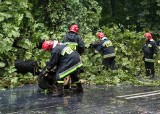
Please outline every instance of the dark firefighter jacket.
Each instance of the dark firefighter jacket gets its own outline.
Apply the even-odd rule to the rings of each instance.
[[[157,54],[158,50],[158,48],[155,41],[152,39],[151,40],[147,40],[146,43],[142,48],[142,50],[144,54],[144,61],[149,62],[154,62],[154,54]]]
[[[93,43],[92,46],[96,51],[100,52],[100,54],[104,57],[102,58],[106,58],[115,57],[115,53],[114,48],[111,41],[109,40],[105,37],[103,38],[98,42]]]
[[[82,54],[84,51],[85,46],[84,43],[81,38],[77,33],[73,32],[68,32],[63,38],[62,43],[64,43],[71,47],[74,51],[75,50],[80,54]]]
[[[51,57],[49,61],[49,62],[46,63],[46,66],[49,71],[52,70],[55,66],[57,67],[56,72],[56,78],[58,79],[62,79],[64,78],[71,73],[76,70],[80,67],[82,66],[81,60],[80,59],[80,55],[75,51],[74,51],[69,47],[63,44],[59,44],[61,45],[58,45],[52,49],[51,53]]]
[[[160,40],[158,40],[157,43],[158,48],[160,49]]]

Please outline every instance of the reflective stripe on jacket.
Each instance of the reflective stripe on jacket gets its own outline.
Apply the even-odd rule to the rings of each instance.
[[[72,42],[65,42],[65,44],[71,48],[71,49],[76,50],[77,50],[78,43]]]
[[[145,58],[144,61],[149,62],[156,62],[154,61],[156,60],[152,59]]]
[[[104,55],[103,58],[108,58],[117,56],[114,54],[116,53],[111,53],[111,54]]]
[[[59,74],[60,79],[61,78],[66,78],[64,77],[69,76],[67,75],[79,68],[83,65],[80,61],[78,64],[77,62],[77,64],[73,66],[68,69],[67,69]]]

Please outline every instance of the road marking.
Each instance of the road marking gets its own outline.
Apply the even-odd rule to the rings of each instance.
[[[115,97],[128,99],[135,98],[144,97],[149,96],[156,95],[160,94],[160,90],[156,90],[158,91],[153,91],[140,93],[131,94],[127,95],[117,96]]]
[[[159,95],[160,93],[160,92],[158,93],[149,94],[137,96],[130,97],[124,98],[127,99],[131,99],[143,97],[151,96],[155,95]]]

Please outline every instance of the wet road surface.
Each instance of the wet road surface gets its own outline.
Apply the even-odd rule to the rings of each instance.
[[[0,90],[0,114],[160,114],[160,89],[159,87],[155,87],[123,86],[115,86],[111,87],[105,86],[83,86],[84,88],[84,93],[82,94],[76,94],[71,92],[70,94],[66,94],[65,96],[61,97],[53,97],[50,95],[40,92],[37,86],[35,85],[31,85],[29,86],[25,86],[9,90]]]

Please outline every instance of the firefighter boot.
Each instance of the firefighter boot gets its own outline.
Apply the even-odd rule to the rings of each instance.
[[[79,93],[83,93],[83,88],[81,82],[77,82],[79,83],[76,83],[77,87],[76,91]]]
[[[64,91],[63,84],[58,84],[57,87],[57,91],[56,89],[55,93],[52,94],[53,97],[58,97],[62,96]]]

